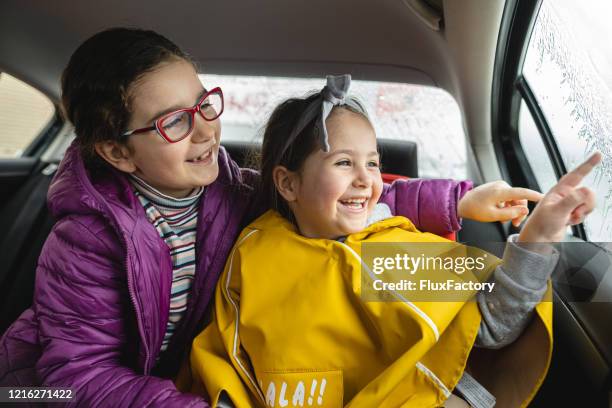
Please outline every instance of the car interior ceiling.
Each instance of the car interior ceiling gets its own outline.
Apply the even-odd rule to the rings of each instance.
[[[168,3],[160,1],[44,2],[33,0],[4,0],[0,16],[0,68],[35,86],[57,103],[59,99],[59,77],[71,53],[85,38],[105,27],[126,26],[150,27],[167,35],[181,45],[200,62],[204,72],[232,75],[263,75],[297,77],[322,77],[327,73],[351,72],[356,79],[411,83],[437,86],[449,92],[459,104],[470,147],[468,152],[469,176],[478,183],[502,178],[491,140],[491,87],[497,38],[505,0],[465,0],[457,1],[423,0],[382,1],[351,0],[292,2],[273,0],[253,3],[230,0],[222,2],[185,1],[168,13]],[[12,198],[1,203],[0,225],[6,232],[0,244],[0,334],[31,304],[37,258],[54,221],[45,207],[46,194],[54,169],[73,136],[69,126],[64,126],[43,154],[32,160],[0,161],[1,196]],[[609,379],[609,364],[601,355],[601,347],[584,340],[587,336],[579,321],[581,310],[565,310],[564,302],[555,302],[555,352],[549,377],[533,406],[548,406],[561,389],[575,390],[578,396],[567,399],[569,405],[590,400],[585,395],[596,394],[597,403],[603,401],[601,389]],[[382,158],[385,172],[417,177],[417,151],[415,143],[381,140]],[[508,231],[499,224],[484,224],[465,220],[458,238],[461,242],[504,241]],[[221,142],[240,165],[246,162],[251,152],[260,148],[254,142]],[[216,41],[203,41],[193,34],[194,26],[217,35]],[[236,13],[249,16],[253,24],[226,24],[236,20]],[[427,23],[437,14],[441,19],[439,32]],[[419,6],[428,7],[434,15],[419,15]],[[600,311],[585,306],[583,314],[598,315]],[[373,29],[372,20],[379,21],[381,29]],[[150,16],[166,16],[162,21],[154,21]],[[579,356],[589,356],[588,362],[579,361]]]

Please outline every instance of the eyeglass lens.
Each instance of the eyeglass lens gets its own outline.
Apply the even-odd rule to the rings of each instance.
[[[163,119],[160,125],[167,137],[173,140],[179,140],[185,137],[190,130],[192,126],[193,115],[188,112],[183,111],[170,115]],[[223,104],[221,95],[217,93],[209,94],[200,106],[200,112],[203,117],[208,120],[214,120],[222,110]]]

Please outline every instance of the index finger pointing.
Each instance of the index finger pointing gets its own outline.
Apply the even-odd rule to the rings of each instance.
[[[558,184],[565,184],[574,187],[578,185],[592,170],[596,166],[601,162],[602,156],[600,152],[595,152],[584,162],[561,178]]]
[[[516,187],[506,189],[503,193],[503,200],[507,201],[516,200],[520,200],[525,199],[531,201],[537,202],[541,200],[544,195],[542,193],[526,188]]]

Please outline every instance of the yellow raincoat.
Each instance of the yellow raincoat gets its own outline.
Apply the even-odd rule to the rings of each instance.
[[[277,213],[270,210],[243,231],[231,254],[217,287],[213,321],[194,341],[190,359],[193,381],[192,391],[208,395],[215,407],[222,392],[227,394],[237,407],[265,406],[280,407],[434,407],[443,405],[466,369],[497,398],[496,408],[526,406],[541,384],[548,368],[552,347],[552,309],[550,287],[546,295],[549,299],[536,306],[536,317],[517,341],[501,350],[473,349],[481,319],[477,302],[414,302],[406,301],[364,302],[361,297],[361,244],[368,242],[440,242],[445,240],[432,234],[418,232],[410,221],[402,217],[395,217],[376,223],[359,233],[348,236],[344,243],[332,240],[304,238],[296,232],[294,226]]]

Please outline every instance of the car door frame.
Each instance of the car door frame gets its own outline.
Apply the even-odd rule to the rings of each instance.
[[[602,248],[596,244],[588,242],[584,225],[572,226],[572,244],[564,245],[565,257],[570,261],[559,266],[553,276],[555,331],[555,349],[550,373],[540,393],[534,402],[535,406],[548,406],[551,402],[568,401],[572,394],[558,395],[559,390],[575,391],[582,396],[578,400],[583,404],[589,402],[591,406],[609,406],[612,357],[611,331],[605,317],[612,314],[612,303],[590,303],[588,294],[577,295],[572,289],[583,280],[598,276],[596,284],[601,285],[608,260],[586,266]],[[543,0],[507,0],[499,36],[494,69],[492,96],[492,128],[493,142],[502,175],[510,184],[541,190],[521,144],[519,136],[519,114],[523,101],[527,107],[545,146],[548,157],[558,179],[568,172],[550,127],[528,83],[522,75],[522,71],[531,35]],[[608,298],[612,299],[612,293],[608,293]],[[612,259],[609,253],[606,259]]]

